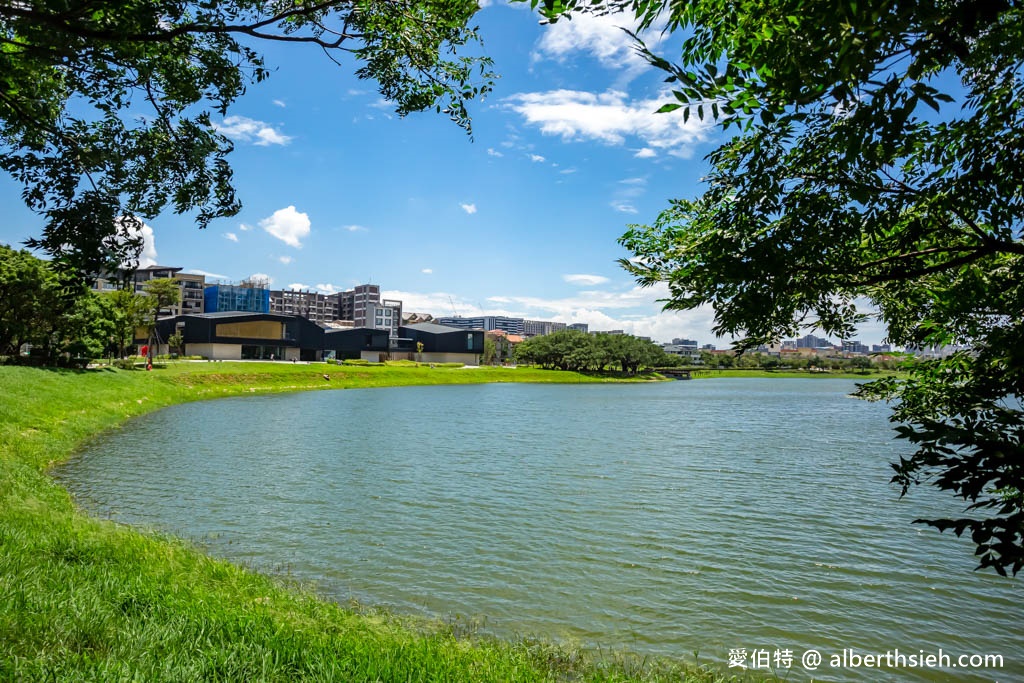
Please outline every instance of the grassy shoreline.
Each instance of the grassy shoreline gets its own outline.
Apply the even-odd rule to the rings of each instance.
[[[49,467],[68,458],[89,438],[144,413],[186,401],[271,392],[481,382],[599,382],[608,378],[530,369],[385,368],[255,363],[179,363],[150,373],[108,370],[80,371],[0,367],[0,680],[331,680],[402,681],[681,680],[705,683],[741,679],[679,663],[605,654],[598,658],[568,646],[524,640],[514,642],[457,635],[453,627],[421,619],[346,609],[298,586],[212,558],[180,539],[91,518],[76,509],[68,493],[46,473]]]

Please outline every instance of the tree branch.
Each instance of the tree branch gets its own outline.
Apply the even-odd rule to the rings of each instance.
[[[910,270],[899,273],[890,273],[882,274],[851,284],[855,287],[871,286],[886,282],[905,281],[912,280],[923,276],[940,272],[968,264],[994,254],[998,249],[986,245],[985,247],[979,248],[968,254],[942,263],[915,270]]]
[[[337,5],[349,5],[351,0],[326,0],[307,7],[298,7],[250,24],[229,24],[217,25],[192,22],[177,25],[167,31],[156,33],[127,33],[114,29],[96,29],[83,24],[75,24],[64,19],[66,15],[47,13],[10,5],[0,6],[0,16],[17,17],[48,26],[61,32],[82,38],[107,40],[113,42],[170,42],[186,34],[222,34],[239,33],[262,39],[285,42],[313,43],[329,49],[338,47],[347,39],[358,39],[362,34],[334,33],[339,37],[332,41],[326,41],[317,36],[296,36],[266,33],[259,29],[297,17],[309,17]],[[319,24],[320,29],[328,30]]]

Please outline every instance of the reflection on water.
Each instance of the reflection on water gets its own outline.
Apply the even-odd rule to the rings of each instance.
[[[197,538],[225,557],[312,580],[330,595],[434,615],[482,619],[489,630],[503,635],[534,634],[675,657],[727,663],[730,650],[794,650],[790,680],[808,680],[799,655],[811,647],[826,655],[817,680],[1024,680],[1022,582],[974,572],[970,543],[908,523],[917,517],[959,513],[955,500],[923,488],[903,501],[889,484],[891,462],[905,445],[893,441],[885,406],[850,399],[852,381],[729,379],[635,385],[557,386],[511,384],[355,390],[233,399],[180,406],[140,419],[102,440],[59,472],[80,503],[96,514]],[[843,650],[1001,654],[1004,670],[831,670],[826,656]]]

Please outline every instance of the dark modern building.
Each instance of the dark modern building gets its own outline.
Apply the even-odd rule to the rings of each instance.
[[[485,332],[481,330],[467,330],[431,323],[423,323],[399,327],[399,338],[395,340],[397,350],[415,352],[418,342],[423,344],[423,352],[416,352],[416,359],[426,362],[460,362],[468,364],[479,364],[479,356],[483,353]]]
[[[324,330],[323,350],[325,358],[333,358],[341,360],[350,359],[362,359],[374,362],[379,362],[388,359],[390,350],[390,338],[389,331],[385,329],[357,328]]]
[[[393,359],[416,359],[425,362],[459,362],[476,365],[483,350],[484,331],[467,331],[431,324],[414,325],[400,328],[401,338],[393,338],[387,329],[361,328],[326,329],[302,316],[233,311],[179,316],[157,321],[155,354],[169,354],[168,340],[176,333],[182,334],[183,354],[215,360],[292,360],[315,361],[329,359],[360,359],[377,362]],[[147,339],[137,337],[136,344],[145,344]],[[422,343],[422,352],[417,351],[417,342]]]
[[[232,311],[192,315],[183,315],[158,321],[156,331],[159,354],[170,350],[167,346],[168,339],[177,332],[183,336],[184,354],[217,360],[281,359],[286,360],[320,360],[324,346],[324,329],[302,317]],[[146,340],[136,339],[140,343]]]

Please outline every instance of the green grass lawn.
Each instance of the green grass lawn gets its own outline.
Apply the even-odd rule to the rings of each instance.
[[[431,384],[494,382],[591,382],[608,380],[583,375],[531,369],[375,367],[274,363],[180,363],[145,372],[106,369],[82,371],[0,367],[0,681],[205,681],[529,681],[552,680],[615,681],[637,680],[698,681],[746,680],[683,663],[636,658],[624,653],[595,655],[570,646],[524,639],[513,642],[457,633],[452,627],[422,619],[339,606],[301,587],[209,557],[185,541],[92,518],[75,509],[68,493],[46,474],[50,465],[64,460],[93,435],[117,427],[127,419],[174,403],[254,393]]]

